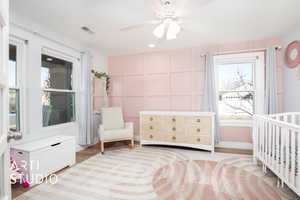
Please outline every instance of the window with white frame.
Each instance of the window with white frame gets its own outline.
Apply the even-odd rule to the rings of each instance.
[[[65,59],[59,58],[55,56],[46,54],[42,54],[41,59],[42,66],[41,67],[41,76],[42,98],[42,102],[43,124],[44,127],[61,124],[70,122],[75,121],[75,91],[73,87],[73,62]]]
[[[225,55],[215,56],[215,62],[217,86],[217,91],[219,115],[220,120],[227,121],[225,120],[240,121],[251,120],[253,115],[257,113],[262,113],[263,109],[264,89],[264,52],[257,52],[255,53],[246,53]]]
[[[20,66],[21,66],[19,62],[21,62],[18,49],[19,47],[17,44],[11,43],[9,45],[9,62],[8,71],[9,97],[9,127],[10,131],[19,132],[20,130],[20,100],[20,83],[21,71]]]

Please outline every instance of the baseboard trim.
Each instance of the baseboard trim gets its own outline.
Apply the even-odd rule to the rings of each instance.
[[[215,147],[220,148],[238,149],[248,150],[252,150],[253,149],[253,145],[252,143],[236,142],[230,142],[223,141],[219,142],[219,144],[215,145]]]
[[[239,154],[253,155],[253,150],[244,149],[228,148],[224,148],[216,147],[215,150],[215,152],[224,153]]]

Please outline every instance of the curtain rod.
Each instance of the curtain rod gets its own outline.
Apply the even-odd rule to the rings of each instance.
[[[243,50],[231,51],[227,51],[215,53],[212,55],[216,56],[221,55],[232,54],[245,53],[256,52],[265,51],[268,49],[266,48],[261,48],[259,49],[247,49]],[[282,47],[280,45],[276,45],[274,46],[276,50],[281,50]],[[205,54],[201,54],[200,57],[204,57],[207,55]]]
[[[40,37],[48,40],[55,43],[70,49],[75,51],[81,54],[85,53],[84,52],[78,49],[61,42],[51,38],[36,31],[31,30],[25,27],[15,23],[11,22],[10,24],[27,32]]]

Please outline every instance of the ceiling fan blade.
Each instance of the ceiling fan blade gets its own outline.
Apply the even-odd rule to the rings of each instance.
[[[120,29],[120,31],[128,31],[134,29],[142,28],[147,25],[149,24],[137,24],[135,25],[131,25]]]
[[[142,24],[137,24],[128,26],[120,29],[120,31],[129,31],[135,29],[142,28],[146,26],[149,26],[161,23],[161,21],[159,20],[150,20],[152,21],[148,21]]]

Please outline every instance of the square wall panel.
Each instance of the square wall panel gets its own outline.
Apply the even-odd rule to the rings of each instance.
[[[224,127],[220,127],[220,141],[235,142],[241,142],[252,143],[252,128],[248,127],[236,127],[222,126]]]
[[[125,58],[127,57],[123,56],[112,56],[114,57],[109,57],[108,60],[108,73],[111,75],[122,75],[124,73],[123,64],[124,63],[126,59]]]
[[[141,54],[137,54],[139,55],[134,55],[126,56],[125,62],[124,62],[122,66],[124,69],[123,75],[143,75],[144,71],[143,55]]]
[[[174,95],[191,95],[193,90],[192,81],[192,72],[183,72],[181,73],[172,73],[171,76],[171,94]]]
[[[171,99],[171,109],[174,111],[191,111],[192,109],[192,96],[172,96]]]
[[[150,54],[145,54],[144,59],[145,73],[150,74],[164,73],[168,73],[170,70],[170,58],[168,54],[166,53],[148,53]]]
[[[125,117],[139,117],[139,112],[143,110],[144,110],[145,106],[144,98],[142,97],[124,97],[123,100],[123,109]]]
[[[123,103],[122,105],[122,97],[109,97],[109,106],[112,107],[122,107]]]
[[[122,76],[111,76],[110,80],[109,87],[108,95],[111,96],[122,96],[123,80]]]
[[[147,96],[164,95],[169,95],[170,91],[170,76],[168,75],[164,75],[158,74],[156,75],[151,75],[145,76],[145,93]]]
[[[197,95],[195,96],[193,96],[192,99],[192,109],[193,111],[197,111],[197,112],[201,111],[202,106],[203,96]]]
[[[172,53],[170,53],[171,57],[171,70],[172,72],[189,71],[193,68],[192,63],[192,49],[182,49],[184,50],[180,50],[172,51]]]
[[[155,97],[145,97],[145,110],[157,111],[170,110],[170,97],[168,96],[157,96]]]
[[[204,72],[202,72],[196,71],[198,72],[194,72],[192,76],[194,78],[192,78],[193,94],[202,95],[203,95],[204,89]]]
[[[145,90],[145,83],[144,76],[136,75],[138,76],[125,76],[123,82],[123,96],[144,96]]]

